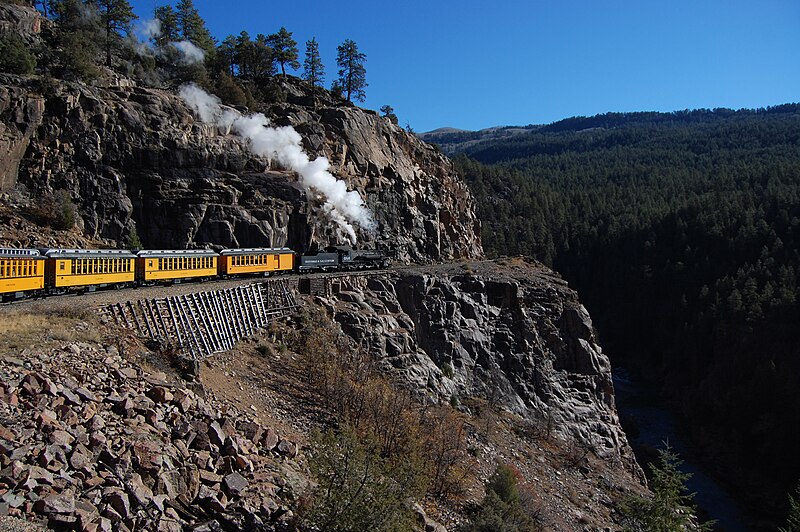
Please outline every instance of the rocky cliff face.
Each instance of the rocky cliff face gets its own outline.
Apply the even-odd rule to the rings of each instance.
[[[35,197],[61,189],[68,190],[79,207],[85,233],[89,236],[124,240],[135,227],[145,246],[153,248],[180,248],[213,244],[226,247],[287,246],[297,249],[338,243],[335,226],[321,210],[320,200],[310,197],[296,184],[296,176],[265,159],[251,156],[243,139],[196,120],[183,101],[170,91],[135,87],[125,83],[105,88],[74,84],[43,87],[36,81],[0,76],[0,161],[0,184],[4,193],[24,188]],[[325,155],[331,162],[331,172],[361,194],[376,218],[377,232],[359,234],[360,245],[392,247],[402,260],[431,261],[480,256],[479,226],[470,194],[447,158],[379,115],[351,106],[325,102],[314,112],[299,84],[288,83],[288,103],[273,105],[267,113],[276,125],[293,125],[303,137],[303,145],[312,158]]]
[[[587,446],[600,456],[622,458],[632,465],[633,457],[617,418],[609,361],[597,343],[589,314],[563,280],[542,266],[514,260],[507,264],[479,263],[457,267],[405,271],[384,277],[352,278],[333,284],[333,297],[325,303],[344,331],[376,356],[397,379],[421,393],[438,395],[441,399],[480,396],[528,419],[547,420],[562,438]]]

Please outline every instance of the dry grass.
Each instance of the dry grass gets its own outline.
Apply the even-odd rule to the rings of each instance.
[[[71,315],[58,312],[48,313],[30,313],[22,311],[12,311],[0,314],[0,354],[13,354],[18,350],[33,346],[42,347],[55,342],[102,342],[102,337],[97,326],[87,323],[83,314]]]

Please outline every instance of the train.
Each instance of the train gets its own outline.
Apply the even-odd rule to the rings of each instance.
[[[266,276],[278,274],[358,270],[388,268],[391,261],[391,254],[383,250],[358,250],[343,246],[331,246],[321,251],[300,253],[287,248],[258,248],[224,249],[218,252],[210,250],[182,250],[52,249],[48,248],[36,249],[0,248],[0,296],[6,301],[41,295],[53,295],[74,292],[80,293],[108,287],[117,288],[220,279],[249,276]]]

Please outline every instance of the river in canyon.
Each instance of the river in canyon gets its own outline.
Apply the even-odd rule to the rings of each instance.
[[[716,520],[715,530],[727,532],[743,532],[747,530],[749,518],[726,489],[707,474],[699,464],[694,461],[692,449],[682,434],[674,417],[656,391],[648,388],[645,384],[638,381],[625,368],[618,368],[612,373],[616,392],[617,409],[626,429],[631,426],[637,429],[634,434],[628,434],[629,443],[637,452],[637,458],[642,452],[653,455],[655,449],[665,449],[665,441],[683,462],[681,470],[693,476],[686,482],[689,492],[695,492],[694,500],[701,516]]]

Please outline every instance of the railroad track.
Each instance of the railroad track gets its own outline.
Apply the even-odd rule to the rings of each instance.
[[[269,277],[246,277],[187,282],[150,286],[128,287],[117,289],[110,287],[80,294],[74,293],[59,295],[53,295],[23,299],[11,302],[0,303],[0,315],[5,312],[16,311],[39,312],[75,309],[96,309],[127,301],[143,299],[155,299],[173,296],[181,296],[211,290],[222,290],[245,286],[254,282],[272,279],[284,279],[296,284],[303,279],[331,279],[345,277],[355,277],[385,275],[395,271],[400,271],[407,268],[402,266],[395,268],[372,270],[358,270],[339,272],[320,272],[300,274],[292,273]]]

